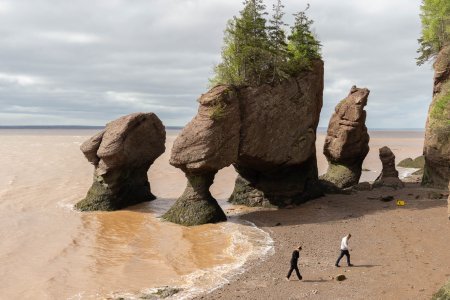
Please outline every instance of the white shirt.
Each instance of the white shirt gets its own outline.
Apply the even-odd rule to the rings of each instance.
[[[342,238],[341,245],[341,250],[348,250],[348,236],[344,236],[346,237]]]

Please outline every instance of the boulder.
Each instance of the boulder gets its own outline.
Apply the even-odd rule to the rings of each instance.
[[[323,61],[315,61],[310,69],[274,85],[265,84],[257,87],[233,87],[225,85],[216,86],[200,97],[198,114],[183,130],[174,143],[170,163],[184,171],[188,179],[186,190],[171,209],[163,216],[166,220],[187,225],[193,225],[221,221],[227,218],[209,192],[209,186],[213,183],[215,172],[233,163],[238,175],[230,202],[254,206],[283,206],[296,204],[321,195],[318,179],[315,146],[316,130],[322,105],[323,81]]]
[[[382,163],[382,172],[374,182],[373,187],[379,187],[384,186],[391,187],[396,189],[404,187],[404,183],[398,178],[398,172],[395,167],[395,156],[391,149],[385,146],[379,149],[379,153],[380,159]]]
[[[426,126],[424,148],[425,164],[422,184],[428,186],[438,188],[446,188],[450,178],[450,85],[450,46],[446,46],[440,51],[434,64],[435,73],[434,78],[433,99],[430,105],[428,115]]]
[[[347,188],[352,186],[358,184],[362,170],[362,164],[369,150],[369,136],[365,125],[366,117],[366,112],[364,108],[367,104],[368,98],[370,91],[365,88],[358,88],[354,85],[350,91],[349,95],[338,104],[330,120],[324,145],[323,152],[328,161],[329,165],[327,172],[321,177],[322,183],[329,190],[333,190],[328,187],[333,186],[339,189]]]
[[[135,113],[120,118],[107,124],[103,131],[95,135],[81,145],[81,150],[85,156],[95,167],[93,183],[85,198],[74,206],[78,209],[84,211],[107,210],[116,210],[145,201],[156,199],[151,192],[147,174],[149,168],[156,158],[160,156],[165,150],[165,129],[159,118],[154,113]]]
[[[397,166],[405,168],[415,168],[422,169],[424,168],[425,160],[424,155],[417,157],[415,159],[409,158],[407,158],[401,161],[397,164]]]
[[[437,292],[432,296],[432,300],[450,300],[450,281],[449,281]]]
[[[323,61],[316,61],[313,65],[311,70],[303,72],[299,76],[287,79],[275,86],[266,85],[256,88],[252,87],[244,88],[239,91],[241,115],[240,146],[238,160],[234,164],[235,168],[239,175],[235,183],[235,188],[229,200],[231,203],[252,206],[272,206],[283,207],[289,205],[301,203],[309,199],[319,197],[322,193],[318,180],[318,176],[315,145],[317,128],[323,99]]]

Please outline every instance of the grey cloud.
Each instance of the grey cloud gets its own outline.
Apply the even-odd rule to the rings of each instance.
[[[137,111],[155,111],[166,125],[184,125],[196,113],[198,96],[206,90],[213,65],[219,62],[224,28],[227,20],[241,10],[241,1],[213,0],[209,1],[191,0],[136,0],[60,1],[40,0],[0,1],[0,117],[0,124],[68,124],[101,125],[121,115]],[[423,127],[430,98],[432,73],[429,67],[416,68],[414,59],[420,28],[418,15],[420,0],[377,1],[365,0],[311,0],[310,16],[314,21],[315,30],[322,42],[325,65],[325,83],[324,104],[320,126],[326,126],[336,103],[346,96],[351,85],[367,86],[371,91],[368,108],[368,126],[373,127]],[[287,22],[292,22],[292,13],[306,7],[307,1],[285,0]],[[266,1],[269,10],[274,1]]]

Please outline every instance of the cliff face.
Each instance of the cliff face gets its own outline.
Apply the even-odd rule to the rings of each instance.
[[[426,127],[424,149],[425,164],[422,184],[429,186],[441,188],[446,188],[450,178],[450,45],[441,50],[434,65],[435,73],[434,78],[433,99],[429,109]]]
[[[323,101],[323,62],[317,61],[309,72],[305,72],[295,78],[291,78],[274,87],[267,85],[257,88],[246,88],[239,91],[241,114],[241,123],[239,156],[234,165],[239,175],[236,181],[234,190],[230,198],[230,202],[252,206],[283,206],[300,203],[304,201],[321,195],[318,183],[315,142],[316,138],[316,133]]]
[[[321,194],[318,184],[315,150],[316,130],[322,105],[323,81],[323,61],[315,61],[310,71],[306,71],[275,86],[245,87],[217,86],[200,97],[198,114],[194,118],[183,130],[175,142],[172,151],[170,163],[185,172],[188,179],[188,184],[184,193],[164,216],[169,221],[189,225],[221,221],[227,218],[209,192],[209,187],[213,182],[215,173],[223,167],[233,164],[239,174],[230,202],[250,205],[283,206],[301,202]]]
[[[369,137],[365,123],[366,119],[366,112],[364,108],[367,104],[368,98],[370,91],[365,88],[358,88],[354,85],[350,91],[349,95],[338,104],[330,120],[324,145],[323,152],[327,159],[329,164],[327,172],[321,178],[326,186],[336,187],[340,189],[349,187],[358,184],[362,170],[362,164],[369,150]]]
[[[95,167],[93,183],[85,198],[76,204],[76,208],[83,211],[104,210],[116,210],[145,201],[156,199],[151,192],[147,174],[149,167],[165,150],[165,130],[163,124],[154,113],[134,113],[120,118],[107,124],[105,129],[82,144],[81,149],[86,157]]]

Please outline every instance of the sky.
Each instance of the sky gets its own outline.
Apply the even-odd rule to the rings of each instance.
[[[242,0],[88,0],[67,1],[45,0],[0,0],[0,125],[102,125],[123,115],[139,111],[156,113],[166,126],[184,126],[197,112],[199,96],[207,90],[214,65],[219,63],[225,23],[242,9]],[[324,102],[319,126],[326,127],[336,104],[347,95],[352,85],[371,89],[367,108],[367,127],[372,128],[423,128],[432,94],[432,65],[428,64],[418,67],[415,62],[420,34],[420,0],[284,0],[286,22],[292,24],[292,14],[304,9],[309,1],[311,6],[307,13],[314,21],[313,28],[323,46],[322,53],[325,64]],[[265,0],[269,14],[274,2]]]

